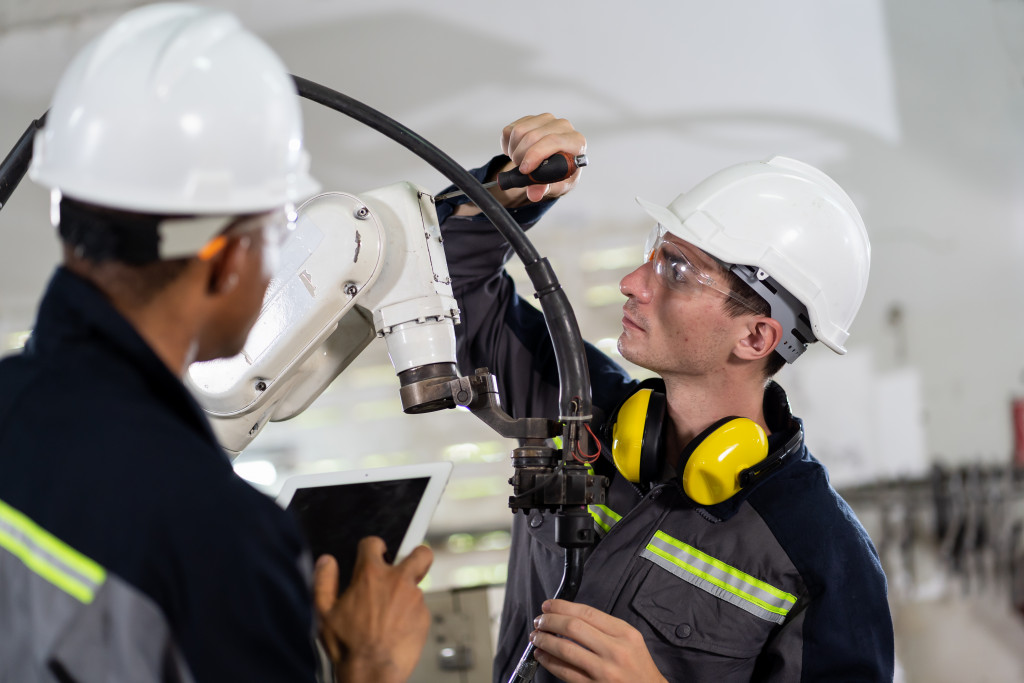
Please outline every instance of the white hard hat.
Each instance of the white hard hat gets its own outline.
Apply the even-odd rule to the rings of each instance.
[[[790,363],[802,352],[808,331],[836,353],[844,354],[848,331],[865,296],[870,266],[870,243],[861,217],[849,196],[830,178],[815,167],[784,157],[775,157],[765,161],[739,164],[715,173],[687,193],[681,194],[666,208],[637,198],[637,202],[666,230],[725,263],[737,266],[732,269],[772,305],[772,316],[784,323],[786,337],[778,349]],[[801,305],[805,308],[811,327],[801,334],[801,310],[788,310]]]
[[[301,113],[296,88],[280,60],[262,41],[242,27],[233,15],[216,9],[180,4],[156,4],[128,12],[76,56],[59,82],[44,128],[36,135],[30,178],[77,200],[106,207],[149,214],[209,214],[234,215],[266,211],[294,203],[314,193],[320,186],[309,174],[309,157],[303,146]]]

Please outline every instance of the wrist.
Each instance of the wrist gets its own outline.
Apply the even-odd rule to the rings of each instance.
[[[525,188],[513,188],[509,190],[503,190],[495,184],[487,190],[496,200],[500,204],[507,209],[518,208],[529,204]],[[514,163],[507,155],[498,155],[491,160],[485,168],[480,183],[495,182],[499,174],[511,170],[516,167]],[[482,212],[478,206],[470,201],[466,201],[466,197],[460,197],[460,202],[453,212],[455,216],[469,217],[478,215]]]
[[[350,653],[335,665],[335,677],[336,683],[404,683],[405,678],[401,674],[398,666],[391,658],[379,656],[369,653],[358,655]]]

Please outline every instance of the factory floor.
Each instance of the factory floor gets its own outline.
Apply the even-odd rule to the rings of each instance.
[[[908,569],[907,554],[881,552],[889,586],[890,602],[894,625],[897,661],[895,683],[1007,683],[1024,681],[1024,609],[1015,606],[1010,576],[994,570],[995,564],[990,556],[967,557],[955,569],[934,544],[918,542],[913,549],[912,566]],[[1019,579],[1016,601],[1020,601]]]
[[[897,651],[897,666],[896,683],[1004,683],[1024,681],[1024,614],[1013,611],[1004,588],[992,586],[965,591],[955,583],[938,584],[932,596],[921,590],[914,598],[894,599],[892,605]]]

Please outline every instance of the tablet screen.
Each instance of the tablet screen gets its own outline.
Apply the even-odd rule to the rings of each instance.
[[[387,546],[386,560],[393,563],[430,480],[429,476],[415,478],[349,483],[296,489],[287,507],[298,519],[312,551],[314,561],[322,554],[334,555],[339,565],[339,595],[350,583],[359,541],[366,536],[374,535],[382,537]]]

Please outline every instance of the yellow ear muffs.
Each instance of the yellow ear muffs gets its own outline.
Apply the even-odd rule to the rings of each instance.
[[[737,493],[746,484],[744,472],[766,459],[768,452],[768,442],[764,430],[755,422],[747,418],[727,417],[717,422],[693,439],[681,458],[686,462],[682,476],[683,489],[689,497],[700,505],[712,505],[725,501]]]
[[[612,432],[612,454],[614,463],[619,472],[630,482],[637,483],[653,481],[660,475],[661,439],[664,427],[665,394],[644,388],[634,393],[618,409]]]

